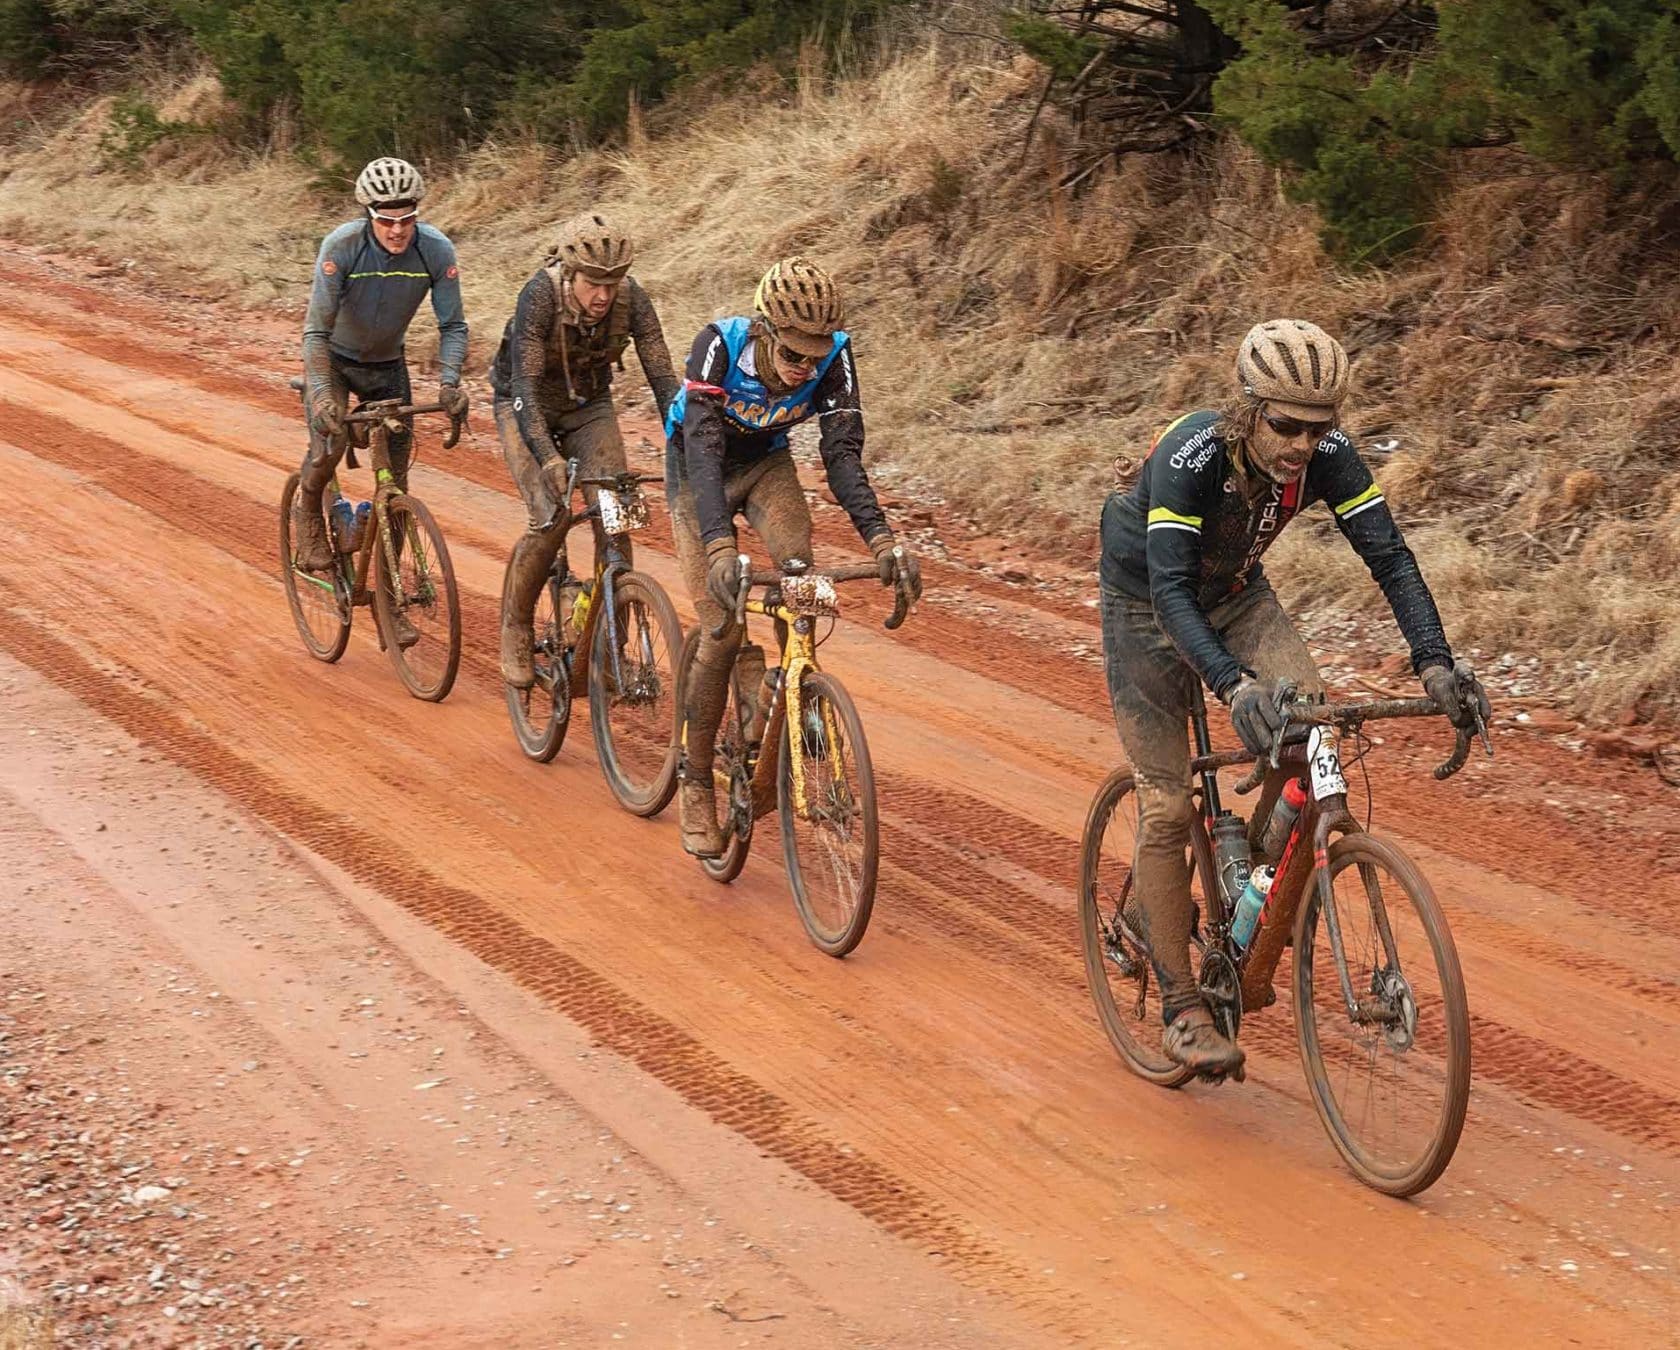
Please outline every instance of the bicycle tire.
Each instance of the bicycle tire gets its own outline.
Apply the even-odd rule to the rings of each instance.
[[[1130,897],[1131,853],[1127,852],[1120,894],[1114,898],[1115,915],[1103,914],[1103,900],[1108,894],[1103,865],[1103,846],[1111,820],[1136,788],[1130,769],[1123,767],[1110,772],[1093,798],[1082,836],[1078,906],[1082,947],[1088,984],[1100,1022],[1111,1045],[1131,1071],[1151,1083],[1177,1089],[1195,1076],[1192,1071],[1169,1059],[1159,1047],[1159,991],[1155,992],[1152,1019],[1147,996],[1154,976],[1142,938],[1128,936],[1129,929],[1121,932],[1119,951],[1112,946],[1110,938],[1120,909]],[[1111,987],[1111,966],[1125,985],[1136,982],[1142,1007],[1128,1016]],[[1202,876],[1203,896],[1209,894],[1207,873]],[[1135,963],[1133,970],[1127,972],[1121,962]],[[1142,1039],[1147,1029],[1154,1043]],[[1203,866],[1198,855],[1195,868]],[[1135,823],[1131,832],[1135,843]]]
[[[879,821],[872,765],[860,718],[849,695],[835,677],[814,670],[804,675],[800,703],[804,729],[794,727],[791,718],[784,718],[778,779],[779,817],[787,872],[799,916],[812,942],[826,954],[840,959],[856,948],[867,928],[874,904],[879,864]],[[833,801],[837,793],[831,787],[829,809],[847,812],[845,834],[848,844],[852,838],[851,811],[856,810],[858,857],[850,895],[845,894],[838,868],[823,866],[834,857],[827,830],[805,831],[799,827],[816,823],[799,819],[793,788],[789,742],[793,735],[820,736],[823,747],[818,762],[841,766],[845,800]],[[832,882],[839,922],[830,924],[818,911],[818,895],[826,874]],[[810,833],[821,846],[801,857],[800,839]],[[808,744],[802,757],[808,771],[814,757]],[[832,712],[832,718],[812,712],[824,703]],[[840,732],[840,745],[833,744],[833,731]],[[846,770],[849,748],[852,773]]]
[[[676,695],[683,632],[667,592],[652,578],[633,570],[615,577],[612,587],[615,616],[625,649],[620,662],[621,672],[628,672],[633,693],[628,697],[613,686],[609,625],[604,614],[597,617],[589,657],[589,697],[591,724],[601,770],[614,797],[631,814],[648,819],[662,812],[676,793],[679,752],[680,704]]]
[[[1350,867],[1359,867],[1367,899],[1372,895],[1367,868],[1380,868],[1398,883],[1426,937],[1438,982],[1440,1012],[1428,1017],[1416,1000],[1421,974],[1420,962],[1400,956],[1414,1026],[1400,1055],[1423,1052],[1408,1070],[1415,1078],[1428,1069],[1423,1057],[1438,1052],[1444,1056],[1442,1100],[1426,1145],[1413,1157],[1394,1163],[1381,1162],[1352,1130],[1347,1113],[1334,1088],[1321,1033],[1319,1008],[1314,1001],[1314,970],[1321,906],[1316,874],[1297,916],[1294,938],[1293,987],[1299,1045],[1315,1108],[1340,1155],[1362,1182],[1387,1195],[1402,1197],[1418,1194],[1439,1178],[1450,1162],[1461,1135],[1468,1104],[1471,1073],[1470,1027],[1462,972],[1447,921],[1426,878],[1403,852],[1383,838],[1356,832],[1337,839],[1327,852],[1332,883]],[[1338,894],[1337,913],[1351,966],[1357,939]],[[1342,1016],[1349,1024],[1326,939],[1324,970]],[[1381,887],[1377,895],[1395,944],[1400,945],[1394,906]],[[1369,983],[1350,970],[1356,995],[1373,990],[1380,973],[1374,972]],[[1371,1041],[1387,1041],[1389,1032],[1376,1032]],[[1355,1061],[1364,1054],[1358,1050],[1347,1058]]]
[[[717,859],[695,858],[704,875],[718,884],[729,884],[741,874],[750,851],[752,828],[750,820],[744,832],[725,825],[726,842],[724,851]],[[682,710],[686,705],[685,689],[689,669],[697,649],[701,634],[697,626],[686,634],[679,663],[678,686],[678,730],[676,739],[680,748]],[[718,758],[727,758],[730,740],[739,724],[731,678],[728,682],[727,698],[718,733],[718,752],[714,756],[714,764]]]
[[[564,743],[570,725],[572,699],[570,666],[564,655],[565,616],[560,613],[559,585],[551,573],[539,593],[533,609],[533,665],[536,683],[528,690],[504,683],[505,700],[515,738],[525,756],[538,764],[551,762]],[[540,707],[546,707],[546,714],[534,718],[531,714]],[[508,579],[504,576],[504,597]]]
[[[406,494],[392,496],[386,508],[392,533],[404,543],[398,564],[399,573],[414,568],[413,592],[399,575],[397,585],[404,597],[403,608],[411,623],[417,618],[427,622],[417,642],[405,649],[397,641],[385,539],[375,540],[379,579],[374,591],[374,611],[387,651],[400,680],[414,697],[427,702],[440,702],[451,691],[459,668],[461,649],[461,619],[456,581],[444,537],[424,503]],[[417,552],[423,540],[426,549]]]
[[[312,657],[326,663],[335,663],[342,657],[350,637],[352,608],[349,602],[349,592],[340,567],[335,567],[330,584],[333,607],[330,616],[323,598],[299,591],[300,580],[314,590],[328,587],[327,580],[299,570],[295,565],[295,550],[292,534],[292,510],[300,482],[300,473],[294,471],[286,481],[281,497],[279,527],[279,551],[282,579],[292,617],[301,639]],[[309,622],[312,613],[322,621],[322,632],[318,634]]]

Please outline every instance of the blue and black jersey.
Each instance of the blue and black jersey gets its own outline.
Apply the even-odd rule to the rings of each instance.
[[[807,381],[786,393],[773,394],[757,376],[750,319],[737,316],[710,324],[697,335],[685,365],[685,378],[666,412],[666,432],[693,490],[702,542],[731,537],[733,528],[726,508],[723,481],[728,473],[788,448],[787,429],[814,417],[820,419],[820,451],[831,490],[865,541],[889,529],[862,464],[863,428],[860,392],[849,338],[844,331],[834,333],[834,347]]]
[[[1350,437],[1338,429],[1321,441],[1300,477],[1283,485],[1241,470],[1219,430],[1220,414],[1206,410],[1181,417],[1160,436],[1130,491],[1111,493],[1103,508],[1101,578],[1105,586],[1132,597],[1151,601],[1164,631],[1210,689],[1223,698],[1244,673],[1207,618],[1209,610],[1264,578],[1261,557],[1291,518],[1316,501],[1327,503],[1342,534],[1360,555],[1383,592],[1410,647],[1414,669],[1452,659],[1435,603],[1378,487]]]

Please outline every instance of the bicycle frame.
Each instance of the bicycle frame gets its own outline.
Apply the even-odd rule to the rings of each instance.
[[[1275,1001],[1274,977],[1284,948],[1290,945],[1309,876],[1316,886],[1348,1016],[1361,1024],[1381,1020],[1377,1010],[1360,1001],[1351,984],[1329,870],[1328,853],[1332,837],[1364,832],[1348,807],[1337,742],[1330,729],[1346,711],[1333,705],[1305,705],[1292,711],[1294,725],[1309,724],[1306,737],[1285,743],[1286,726],[1269,758],[1263,757],[1233,789],[1241,796],[1263,783],[1280,790],[1287,778],[1306,777],[1309,785],[1307,799],[1276,864],[1275,876],[1248,947],[1234,958],[1239,974],[1243,1011],[1257,1010]],[[1196,823],[1203,836],[1194,843],[1211,857],[1211,821],[1221,812],[1217,770],[1256,761],[1247,751],[1212,752],[1205,703],[1198,689],[1191,713],[1196,751],[1190,773],[1202,779],[1203,819]],[[1376,701],[1362,705],[1354,722],[1399,717],[1439,715],[1432,699]],[[1209,942],[1226,948],[1230,902],[1215,882],[1210,904],[1218,906]],[[1435,771],[1437,779],[1452,775],[1469,755],[1470,731],[1460,729],[1453,754]],[[1397,968],[1398,958],[1384,905],[1372,904],[1388,961]],[[1260,800],[1276,802],[1276,791],[1267,791]],[[1310,852],[1302,843],[1311,838]]]
[[[606,545],[595,553],[592,588],[586,593],[584,623],[579,630],[574,651],[585,654],[585,659],[572,661],[569,689],[574,696],[586,693],[589,652],[601,614],[605,612],[614,686],[623,689],[622,655],[616,604],[616,579],[632,569],[623,544],[628,532],[640,526],[629,524],[624,532],[602,530]],[[563,625],[565,616],[558,614],[561,578],[558,567],[565,554],[564,540],[578,523],[603,517],[599,503],[574,511],[569,508],[572,495],[578,486],[595,486],[604,494],[624,495],[631,484],[664,481],[654,476],[632,475],[600,479],[578,479],[576,459],[569,468],[565,519],[555,564],[549,579],[556,607],[556,621]]]

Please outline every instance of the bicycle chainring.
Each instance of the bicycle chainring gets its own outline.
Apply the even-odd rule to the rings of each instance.
[[[1212,1013],[1218,1030],[1228,1039],[1236,1042],[1240,1028],[1242,1005],[1240,977],[1234,962],[1222,948],[1210,947],[1204,950],[1199,976],[1199,989]]]

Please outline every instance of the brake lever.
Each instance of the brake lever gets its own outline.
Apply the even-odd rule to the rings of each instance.
[[[895,561],[894,571],[895,605],[892,613],[884,622],[883,627],[887,630],[895,630],[904,622],[914,603],[910,597],[908,582],[904,575],[902,566],[904,557],[903,547],[895,544],[892,551],[892,555]]]
[[[747,601],[750,591],[750,558],[744,554],[737,554],[739,580],[737,594],[734,610],[732,616],[726,616],[723,622],[708,631],[714,640],[720,640],[733,624],[737,627],[745,622]]]

